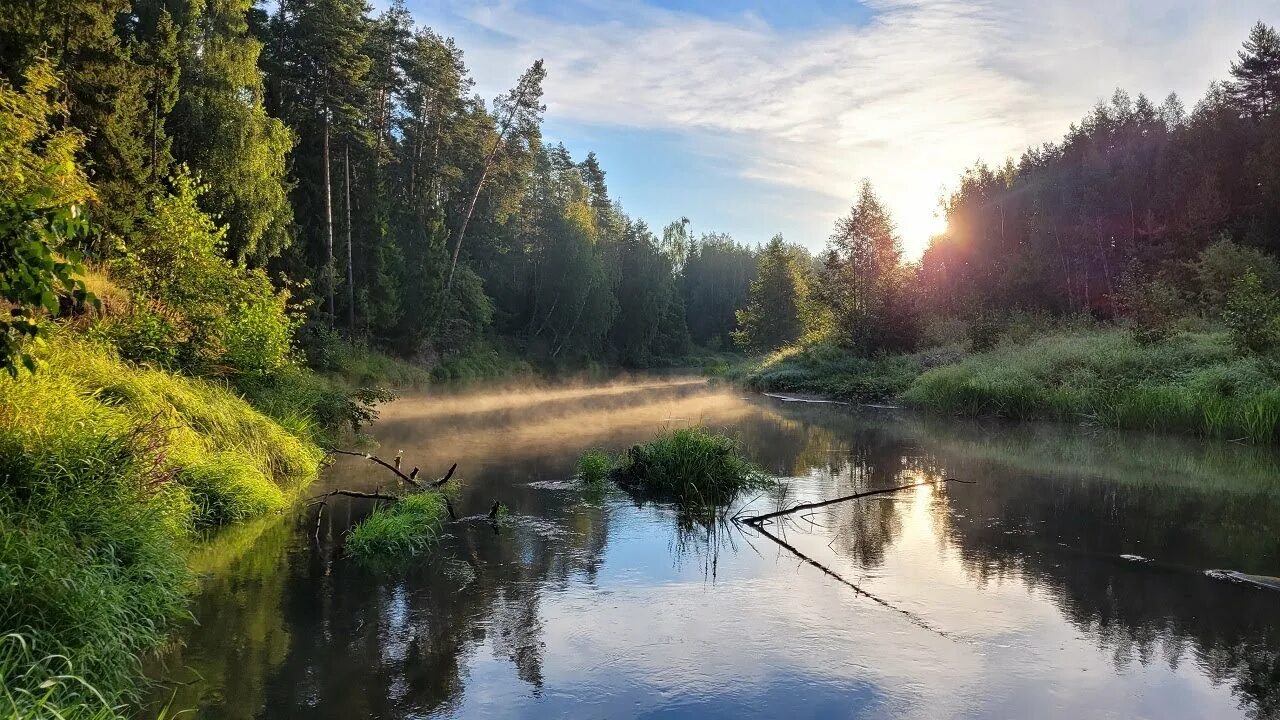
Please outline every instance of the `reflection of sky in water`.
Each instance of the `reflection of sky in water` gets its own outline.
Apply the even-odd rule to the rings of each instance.
[[[209,679],[181,692],[204,705],[200,717],[792,717],[1225,718],[1274,711],[1280,598],[1209,580],[1197,573],[1206,563],[1259,571],[1280,557],[1276,541],[1247,527],[1276,520],[1276,498],[1249,484],[1273,467],[1268,456],[1225,461],[1201,444],[1135,438],[1117,447],[1061,429],[1025,431],[852,413],[839,408],[785,407],[698,385],[637,388],[621,383],[597,391],[590,387],[404,402],[389,409],[377,430],[384,446],[429,469],[457,460],[464,480],[459,510],[474,514],[499,497],[517,512],[512,524],[498,535],[484,522],[453,527],[440,552],[473,567],[475,578],[461,584],[432,560],[391,579],[361,572],[340,556],[344,514],[335,507],[322,543],[309,542],[314,515],[298,519],[291,551],[257,549],[208,584],[194,610],[206,629],[189,632],[184,661]],[[617,450],[651,435],[673,417],[697,418],[737,433],[759,462],[790,477],[790,499],[804,501],[946,476],[978,480],[978,485],[947,484],[829,506],[771,531],[890,607],[860,596],[756,533],[720,535],[717,554],[695,533],[678,534],[671,508],[636,505],[616,491],[586,502],[575,488],[562,486],[579,451],[597,445]],[[386,482],[377,470],[344,461],[324,483],[348,488]],[[1135,455],[1182,468],[1168,485],[1154,485],[1127,468]],[[259,616],[287,626],[286,646],[252,653]],[[1120,561],[1126,551],[1158,556],[1159,568]],[[764,496],[751,509],[771,511],[778,499]],[[1192,524],[1188,507],[1215,519]]]

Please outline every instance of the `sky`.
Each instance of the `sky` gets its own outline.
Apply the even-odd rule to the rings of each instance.
[[[942,228],[939,199],[975,161],[997,164],[1029,147],[1060,139],[1071,123],[1119,88],[1159,100],[1176,91],[1190,110],[1212,80],[1222,80],[1253,22],[1280,23],[1280,0],[804,0],[406,0],[417,21],[457,39],[480,94],[490,101],[538,57],[546,61],[544,139],[563,143],[577,159],[595,150],[605,168],[610,192],[630,215],[658,228],[683,216],[696,232],[726,232],[755,245],[777,234],[815,250],[823,247],[837,218],[847,213],[863,178],[870,180],[895,217],[908,259],[918,257],[930,235]]]

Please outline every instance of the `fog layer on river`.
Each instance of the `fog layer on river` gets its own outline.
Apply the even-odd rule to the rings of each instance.
[[[1280,575],[1280,463],[1270,450],[1044,425],[1011,425],[926,418],[904,411],[782,402],[705,381],[653,379],[537,390],[505,388],[403,398],[385,409],[373,433],[385,458],[402,450],[406,461],[433,477],[458,462],[459,515],[482,515],[496,499],[513,511],[502,526],[475,519],[452,524],[434,553],[393,572],[366,571],[343,554],[342,535],[372,508],[366,501],[331,500],[317,519],[318,506],[221,533],[192,558],[206,577],[179,647],[163,659],[156,702],[195,708],[199,718],[549,718],[553,717],[824,718],[1263,718],[1280,716],[1280,594],[1205,576],[1205,569],[1222,568],[1263,575]],[[783,481],[778,491],[740,498],[730,515],[926,480],[963,479],[829,506],[768,529],[812,563],[761,533],[728,522],[708,528],[664,505],[638,504],[620,490],[584,491],[572,481],[577,455],[593,446],[619,451],[668,427],[699,423],[735,435],[753,459]],[[358,458],[342,458],[314,490],[391,488],[392,475]]]

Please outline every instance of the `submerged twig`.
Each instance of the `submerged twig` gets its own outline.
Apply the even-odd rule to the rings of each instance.
[[[809,557],[783,539],[769,532],[759,525],[753,524],[753,528],[804,562],[814,567],[853,590],[857,594],[867,598],[886,608],[903,615],[911,622],[921,628],[953,640],[958,639],[949,633],[934,627],[910,611],[896,606],[884,599],[867,591],[821,563]]]
[[[371,493],[338,489],[311,498],[308,502],[319,500],[321,498],[336,496],[342,496],[365,499],[370,499],[383,500],[393,502],[397,502],[402,499],[400,496],[389,495],[377,492]]]
[[[954,482],[973,484],[974,481],[967,481],[948,478],[942,480],[921,482],[889,488],[862,492],[827,500],[810,503],[798,504],[792,507],[743,519],[740,522],[757,526],[766,520],[794,513],[801,510],[809,510],[864,497],[895,492],[913,488],[941,483]]]

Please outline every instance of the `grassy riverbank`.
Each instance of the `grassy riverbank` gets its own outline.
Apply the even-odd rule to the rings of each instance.
[[[292,493],[316,474],[322,454],[301,421],[291,429],[257,411],[227,385],[139,367],[121,360],[109,346],[77,339],[65,332],[35,350],[36,372],[0,377],[0,618],[5,631],[21,634],[0,644],[0,667],[5,679],[0,714],[21,717],[109,714],[108,708],[128,699],[138,677],[137,656],[162,644],[168,624],[182,616],[193,578],[183,559],[189,537],[198,527],[246,519],[284,507]]]
[[[1004,340],[985,352],[967,351],[958,343],[912,354],[868,359],[853,357],[831,346],[784,349],[753,365],[737,367],[728,376],[758,390],[815,393],[847,400],[890,400],[944,414],[1055,420],[1193,434],[1258,443],[1275,443],[1280,425],[1280,362],[1265,355],[1241,353],[1224,332],[1182,332],[1156,343],[1139,343],[1130,332],[1118,328],[1074,327],[1048,331],[1029,337]]]

